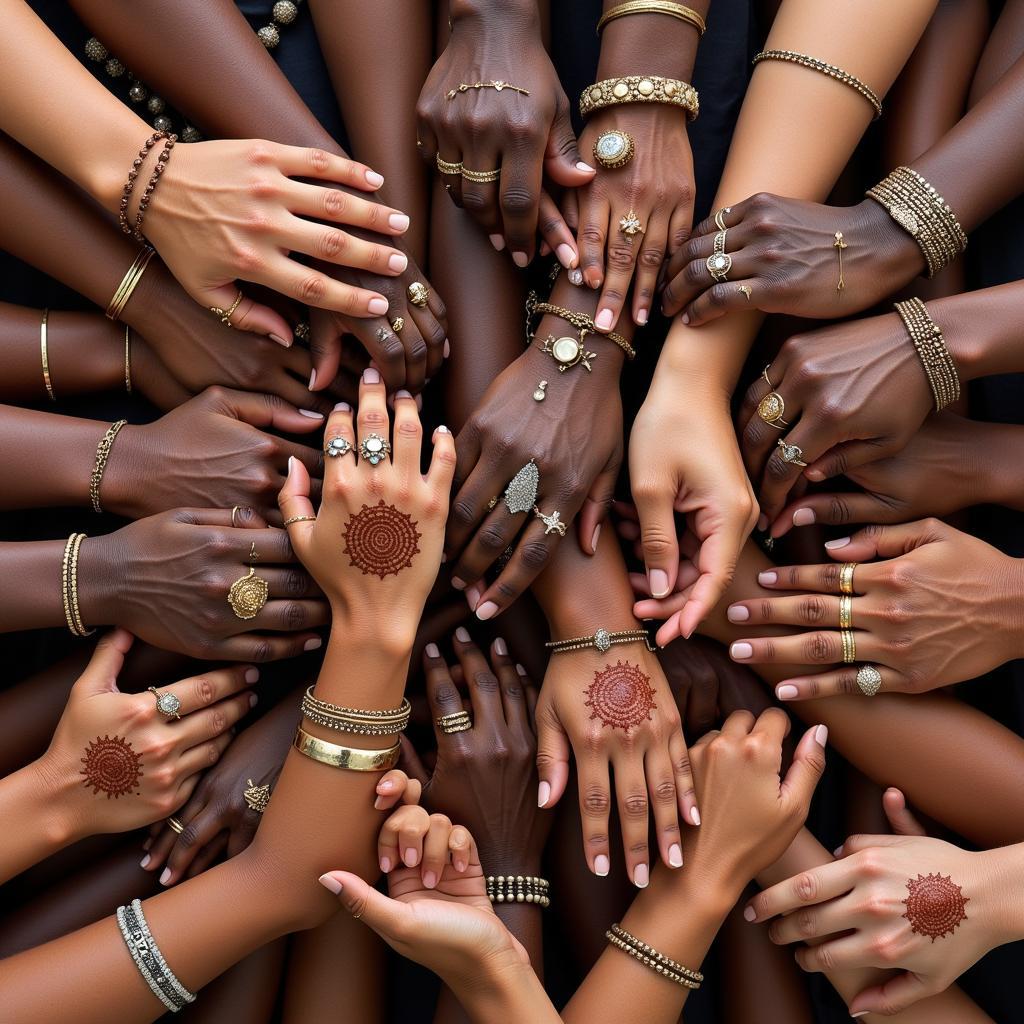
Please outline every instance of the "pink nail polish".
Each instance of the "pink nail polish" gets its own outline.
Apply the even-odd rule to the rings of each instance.
[[[384,182],[383,176],[377,172],[371,169],[367,169],[365,173],[366,181],[373,187],[378,188],[382,186]]]
[[[317,375],[315,367],[311,371],[310,379],[308,386],[308,390],[312,392],[315,387]]]
[[[323,874],[318,880],[321,884],[333,894],[338,895],[342,890],[342,883],[335,878],[327,874]]]
[[[778,574],[774,571],[766,571],[758,573],[758,582],[764,586],[768,586],[776,584],[778,580]]]
[[[489,239],[494,249],[499,252],[504,251],[506,243],[502,235],[496,234],[491,234]]]
[[[380,383],[381,379],[379,371],[373,367],[369,367],[364,370],[362,377],[363,383],[373,385]]]
[[[657,599],[663,598],[669,594],[669,578],[666,571],[659,569],[651,569],[648,573],[648,580],[652,596]]]
[[[395,273],[402,273],[408,267],[408,258],[405,254],[399,253],[394,253],[388,257],[388,268]]]
[[[499,610],[499,606],[494,602],[490,601],[486,601],[476,609],[476,615],[479,620],[485,621],[493,617]]]
[[[172,876],[171,870],[165,867],[159,878],[159,883],[164,886],[168,885],[169,882]]]
[[[792,522],[794,526],[801,526],[812,525],[817,520],[814,511],[809,508],[801,508],[794,511],[792,518]]]
[[[387,874],[391,869],[391,862],[389,857],[383,856],[380,860],[380,866],[382,873]]]
[[[373,315],[383,315],[388,312],[389,305],[387,300],[382,297],[375,297],[370,299],[367,305],[368,312]]]
[[[756,920],[756,911],[751,907],[749,906],[744,909],[743,914],[744,919],[748,922],[752,922]]]
[[[595,874],[601,877],[605,877],[609,874],[610,866],[610,862],[607,856],[602,854],[595,857],[594,864],[594,870]]]
[[[401,214],[393,214],[389,216],[389,224],[392,229],[396,231],[403,232],[407,230],[410,224],[410,219],[407,215]]]
[[[428,643],[425,648],[425,653],[428,657],[436,659],[440,656],[439,647],[433,643]]]
[[[682,867],[683,863],[681,848],[678,843],[673,843],[669,849],[669,865],[676,868]]]
[[[319,420],[323,419],[323,414],[317,411],[299,408],[300,414],[308,418]]]
[[[562,243],[556,247],[556,254],[559,261],[564,268],[571,269],[576,260],[576,254],[572,248],[566,243]]]
[[[748,621],[750,616],[749,611],[745,606],[739,605],[734,605],[727,608],[727,617],[730,622],[743,622]]]
[[[602,330],[610,330],[614,321],[614,314],[612,310],[605,308],[599,311],[595,319],[595,323],[598,328]]]
[[[701,819],[698,808],[695,806],[690,809],[690,818],[693,825],[699,827],[701,824]]]
[[[494,649],[496,654],[501,657],[506,657],[508,654],[507,646],[503,638],[499,637],[494,640]]]
[[[322,639],[318,637],[307,639],[303,645],[303,650],[306,652],[310,652],[319,649],[322,645]]]
[[[750,658],[753,652],[752,645],[745,642],[736,642],[731,645],[730,650],[731,656],[736,660],[745,660]]]
[[[549,783],[545,781],[540,781],[538,788],[538,807],[545,807],[550,799],[550,787]]]
[[[292,346],[294,339],[286,339],[278,335],[271,333],[268,337],[272,340],[283,347],[288,348]]]
[[[797,698],[799,694],[798,688],[791,684],[779,685],[776,689],[776,695],[779,700],[791,700]]]
[[[431,871],[425,871],[422,877],[425,888],[431,889],[435,887],[437,883],[437,876],[435,872]]]
[[[443,358],[448,359],[451,353],[451,348],[449,339],[446,338],[443,345]]]
[[[838,539],[832,540],[825,543],[825,548],[829,550],[835,550],[847,546],[851,541],[851,537],[844,537]]]
[[[601,531],[601,524],[598,524],[593,531],[591,543],[592,550],[596,552],[598,541]]]
[[[466,629],[460,626],[456,629],[455,634],[457,640],[462,643],[469,643],[471,639],[470,635]]]
[[[524,252],[515,252],[513,255],[513,261],[518,268],[525,268],[529,263],[529,256]]]

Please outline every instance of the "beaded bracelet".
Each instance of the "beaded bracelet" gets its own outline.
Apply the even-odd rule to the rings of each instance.
[[[494,904],[517,903],[530,903],[546,909],[550,904],[550,882],[538,876],[507,875],[498,876],[486,876],[485,880],[488,899]]]
[[[960,398],[960,382],[957,368],[949,351],[941,330],[932,319],[923,301],[917,298],[895,303],[895,308],[903,323],[919,357],[933,395],[936,412]]]
[[[617,922],[605,933],[608,942],[664,977],[684,987],[694,990],[699,988],[704,979],[703,973],[692,970],[665,956],[624,929]]]
[[[780,49],[769,49],[758,53],[751,62],[755,65],[764,60],[771,60],[794,63],[819,72],[851,88],[869,102],[875,111],[875,120],[882,115],[882,105],[876,93],[859,79],[840,68],[818,59],[795,51]]]
[[[313,685],[306,690],[302,700],[302,712],[305,717],[322,727],[359,735],[372,736],[394,735],[403,732],[407,726],[411,715],[411,704],[404,698],[399,708],[370,711],[344,707],[319,700],[313,694]]]

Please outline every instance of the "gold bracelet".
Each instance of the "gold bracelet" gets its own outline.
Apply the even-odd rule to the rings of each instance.
[[[400,743],[386,749],[371,750],[341,746],[319,739],[299,727],[296,732],[293,747],[305,756],[338,769],[367,772],[385,771],[394,767],[398,762],[400,750]]]
[[[107,317],[115,321],[120,319],[121,314],[139,282],[155,252],[151,246],[145,246],[140,251],[124,276],[115,293],[106,311]]]
[[[704,976],[701,972],[692,970],[662,954],[623,928],[618,923],[614,923],[610,929],[618,938],[651,957],[656,959],[677,973],[686,977],[699,984],[703,982]]]
[[[622,336],[614,332],[602,332],[597,329],[593,319],[589,315],[571,310],[546,302],[534,302],[527,304],[528,321],[535,314],[550,314],[565,320],[581,332],[581,344],[583,336],[589,334],[609,340],[621,348],[630,360],[636,358],[636,352],[632,345]],[[531,341],[535,336],[527,334]]]
[[[870,103],[875,111],[875,120],[882,115],[882,105],[876,93],[856,77],[837,67],[821,60],[795,51],[780,49],[769,49],[758,53],[753,60],[754,66],[763,60],[773,60],[794,63],[826,75],[854,90]]]
[[[703,974],[691,970],[664,956],[637,938],[616,923],[606,933],[607,941],[665,978],[692,990],[698,989],[703,981]]]
[[[126,425],[127,421],[122,419],[111,425],[101,439],[97,447],[94,466],[90,480],[90,496],[93,508],[96,513],[101,514],[103,510],[100,502],[99,489],[113,443],[121,429]]]
[[[693,26],[701,37],[706,32],[706,20],[696,11],[682,4],[665,0],[626,0],[628,1],[606,11],[598,22],[596,33],[600,34],[605,26],[611,21],[622,16],[645,13],[662,14],[676,18]]]
[[[47,340],[48,309],[44,308],[42,312],[40,330],[40,343],[42,368],[44,384],[48,395],[51,401],[56,402],[55,394],[52,385],[49,369]]]
[[[132,393],[131,371],[130,348],[130,326],[126,323],[125,328],[124,363],[124,376],[126,391],[129,395]]]
[[[411,704],[404,698],[399,708],[369,711],[344,707],[321,701],[313,695],[313,685],[305,691],[301,706],[303,715],[311,721],[322,727],[359,735],[374,736],[395,735],[404,731],[408,724],[411,714]]]
[[[585,118],[592,112],[613,105],[635,103],[660,103],[679,107],[685,110],[690,121],[695,120],[699,112],[699,100],[697,92],[692,85],[683,81],[656,76],[627,76],[599,81],[587,87],[581,95],[579,106],[581,116]]]
[[[70,632],[75,636],[84,637],[91,635],[94,631],[85,627],[80,611],[78,600],[77,571],[80,545],[86,534],[74,533],[69,536],[65,546],[62,564],[62,594],[66,623]]]
[[[564,653],[588,648],[592,648],[602,653],[606,652],[613,644],[622,644],[643,641],[651,652],[657,649],[651,644],[647,631],[643,629],[637,629],[618,631],[609,631],[601,627],[593,635],[545,643],[545,647],[549,649],[554,653]]]
[[[504,80],[492,80],[486,82],[480,81],[473,83],[462,83],[457,87],[449,90],[445,97],[451,102],[458,94],[471,90],[492,89],[499,93],[506,89],[529,97],[529,90],[516,86]]]
[[[961,387],[958,372],[940,328],[934,323],[923,301],[918,298],[895,303],[895,307],[914,346],[920,360],[933,395],[936,412],[959,399]]]

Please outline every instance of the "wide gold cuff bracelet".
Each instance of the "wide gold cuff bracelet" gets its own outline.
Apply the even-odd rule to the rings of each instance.
[[[400,743],[389,748],[376,750],[346,747],[325,741],[306,732],[298,727],[293,745],[304,756],[336,768],[353,771],[372,772],[389,770],[397,765],[399,759]]]

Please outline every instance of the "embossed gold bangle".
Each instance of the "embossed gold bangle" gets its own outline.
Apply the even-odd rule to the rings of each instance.
[[[110,319],[115,321],[119,320],[122,313],[155,253],[154,248],[145,245],[140,251],[126,273],[114,294],[106,311],[106,316]]]
[[[103,511],[100,500],[99,490],[102,479],[109,457],[111,448],[120,430],[126,425],[127,420],[121,419],[110,426],[97,446],[94,466],[90,480],[90,498],[94,511],[100,515]]]
[[[385,749],[370,750],[343,746],[324,741],[308,733],[300,727],[297,729],[293,745],[295,749],[308,758],[339,769],[365,772],[388,771],[399,762],[400,743]]]
[[[859,563],[843,563],[840,569],[839,578],[839,582],[840,592],[845,595],[854,595],[854,590],[853,586],[854,572]]]
[[[593,319],[589,315],[571,310],[546,302],[534,302],[527,305],[528,323],[534,314],[550,314],[565,320],[579,331],[612,341],[625,352],[626,356],[631,360],[636,357],[636,352],[632,345],[622,336],[614,332],[602,332],[597,329]],[[530,334],[531,342],[534,336]]]
[[[840,629],[852,629],[852,608],[853,596],[844,593],[840,598],[839,607],[839,623]]]
[[[626,2],[611,8],[601,16],[597,26],[597,31],[599,35],[608,23],[617,18],[629,15],[646,13],[667,15],[687,23],[696,28],[701,37],[706,31],[706,20],[696,11],[682,4],[665,0],[626,0]]]
[[[842,659],[844,664],[850,664],[856,661],[856,646],[855,633],[850,630],[844,629],[840,631],[842,647]]]
[[[758,53],[752,61],[755,65],[764,60],[782,61],[800,65],[828,76],[852,89],[868,101],[875,111],[875,120],[882,115],[882,105],[876,93],[856,77],[835,66],[811,56],[785,49],[769,49]]]
[[[690,121],[695,120],[699,113],[699,97],[692,85],[683,81],[656,76],[626,76],[599,81],[587,87],[581,95],[579,106],[581,116],[585,118],[592,112],[612,105],[636,103],[659,103],[679,107],[685,110]]]
[[[130,326],[126,324],[125,329],[124,364],[124,376],[126,392],[132,394],[131,370],[130,347]]]
[[[47,393],[51,401],[56,402],[55,394],[53,389],[49,370],[48,357],[48,338],[47,334],[48,316],[48,309],[43,309],[41,318],[40,331],[40,343],[42,370],[44,383]]]

